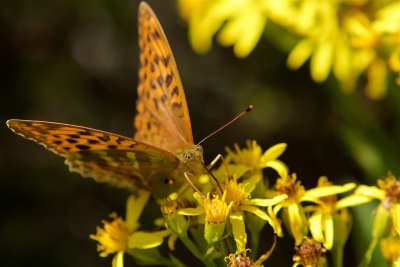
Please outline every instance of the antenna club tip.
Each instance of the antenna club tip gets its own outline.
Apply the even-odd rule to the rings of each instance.
[[[255,106],[251,104],[247,107],[246,112],[247,112],[251,111],[254,107]]]

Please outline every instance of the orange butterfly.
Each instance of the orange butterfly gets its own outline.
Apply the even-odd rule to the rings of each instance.
[[[17,134],[36,142],[55,153],[65,158],[70,170],[80,173],[83,177],[91,177],[100,182],[107,182],[115,186],[131,189],[144,188],[151,190],[156,197],[164,197],[176,190],[184,182],[183,175],[186,171],[199,176],[204,170],[202,147],[193,143],[191,124],[185,96],[175,61],[162,28],[156,16],[152,10],[146,3],[142,2],[139,7],[138,17],[140,58],[137,111],[134,124],[136,129],[136,133],[134,139],[86,127],[51,122],[27,120],[7,120],[7,126]]]

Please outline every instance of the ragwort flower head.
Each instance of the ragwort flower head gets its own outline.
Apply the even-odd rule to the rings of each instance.
[[[236,253],[232,254],[225,258],[225,260],[227,263],[227,267],[263,267],[263,265],[259,265],[253,262],[247,255],[248,248],[247,250],[237,251]]]
[[[377,199],[381,201],[381,203],[377,210],[384,209],[379,212],[379,214],[384,214],[386,210],[392,221],[392,225],[396,232],[400,235],[400,182],[393,174],[389,173],[387,177],[383,179],[378,180],[378,184],[379,188],[374,186],[370,186],[360,185],[356,190],[355,194],[362,197],[366,197],[372,199]],[[387,216],[380,216],[380,218],[376,218],[376,225],[386,225],[386,222],[381,221]],[[383,235],[383,230],[382,230],[379,235]]]
[[[303,242],[300,246],[296,248],[296,253],[294,257],[293,258],[294,263],[293,267],[299,266],[300,265],[306,267],[321,267],[326,265],[326,263],[325,259],[323,255],[326,251],[321,245],[321,244],[312,239],[306,238],[305,238]]]
[[[109,215],[112,221],[108,221],[102,220],[104,226],[96,228],[97,233],[94,235],[90,235],[90,238],[95,240],[99,242],[97,246],[99,252],[101,257],[105,257],[111,254],[122,252],[126,251],[128,239],[131,232],[127,227],[125,223],[121,217],[117,216],[116,212]]]
[[[333,248],[334,242],[338,246],[344,246],[350,232],[351,224],[351,217],[346,208],[352,206],[362,204],[369,201],[369,199],[350,196],[338,200],[337,194],[345,193],[355,188],[357,184],[350,183],[340,186],[335,186],[324,176],[319,178],[317,187],[313,189],[308,190],[302,200],[311,202],[317,204],[317,206],[307,206],[306,209],[313,212],[308,219],[309,223],[309,228],[314,239],[323,244],[325,248],[329,250]],[[340,229],[340,234],[335,234],[335,230],[337,230]]]
[[[240,148],[238,144],[234,144],[234,151],[229,148],[226,148],[227,152],[227,162],[232,162],[238,165],[243,165],[248,167],[252,170],[258,171],[264,168],[273,168],[282,177],[287,176],[287,166],[281,161],[277,159],[284,152],[286,148],[286,144],[282,143],[275,145],[268,149],[263,153],[261,148],[255,140],[246,140],[246,148]]]
[[[110,214],[111,221],[102,221],[103,225],[103,228],[97,226],[97,233],[94,235],[90,235],[90,238],[99,242],[98,249],[101,257],[105,257],[111,254],[115,254],[112,265],[114,267],[123,267],[123,254],[133,249],[147,249],[157,247],[163,243],[163,238],[170,234],[169,230],[151,232],[137,231],[140,226],[138,220],[149,198],[150,194],[148,191],[143,190],[139,192],[137,197],[133,196],[129,197],[127,202],[126,219],[125,221],[114,213]]]

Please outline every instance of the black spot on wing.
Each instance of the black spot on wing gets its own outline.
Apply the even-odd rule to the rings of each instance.
[[[168,65],[170,60],[170,56],[169,55],[167,56],[162,58],[162,62],[166,68]]]
[[[150,79],[150,87],[153,89],[157,88],[156,87],[156,85],[153,79]]]
[[[90,149],[90,146],[81,144],[76,145],[77,148],[82,150],[86,150]]]
[[[162,87],[164,79],[163,81],[163,79],[162,75],[160,75],[157,77],[157,81],[160,87]]]
[[[171,93],[171,97],[172,99],[174,95],[179,96],[179,91],[177,86],[176,86],[172,89]]]
[[[154,57],[154,61],[158,66],[159,62],[159,58],[158,54],[155,54]]]
[[[154,31],[152,35],[155,40],[160,39],[160,35],[158,31]]]
[[[156,97],[153,98],[154,104],[157,110],[159,109],[158,100]]]
[[[172,75],[168,74],[167,74],[165,78],[165,82],[167,87],[169,87],[172,81]]]
[[[71,144],[74,144],[79,142],[75,139],[71,139],[69,138],[65,140],[67,141],[67,142]]]

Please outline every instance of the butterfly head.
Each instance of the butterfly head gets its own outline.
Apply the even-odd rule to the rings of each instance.
[[[182,163],[186,170],[195,174],[201,173],[203,170],[203,166],[204,162],[203,157],[203,150],[201,146],[199,145],[194,145],[187,148],[185,148],[181,149],[178,153],[178,157],[180,158]]]

